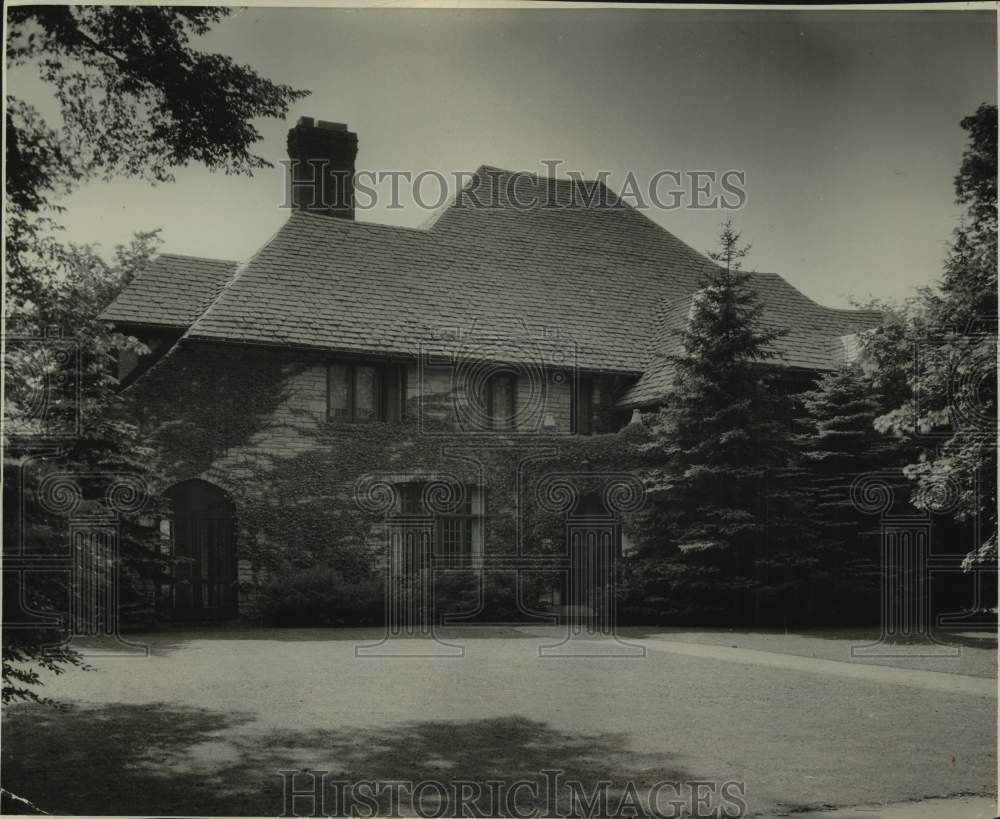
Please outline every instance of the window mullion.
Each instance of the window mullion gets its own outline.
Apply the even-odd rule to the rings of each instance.
[[[348,383],[348,399],[349,417],[352,423],[356,421],[356,406],[355,408],[357,370],[356,365],[351,364],[347,366],[349,370]]]
[[[495,376],[491,375],[487,379],[485,383],[488,426],[490,430],[496,429],[495,416]]]
[[[407,380],[408,371],[406,365],[400,365],[398,370],[399,390],[399,418],[401,422],[406,420],[407,393],[408,385],[408,378]]]
[[[384,365],[379,365],[376,370],[376,375],[374,381],[376,393],[375,400],[375,417],[377,421],[386,421],[386,415],[385,408],[386,392],[385,383],[387,367]]]
[[[511,431],[516,431],[516,423],[518,400],[518,378],[512,374],[510,377],[510,419],[509,423]]]

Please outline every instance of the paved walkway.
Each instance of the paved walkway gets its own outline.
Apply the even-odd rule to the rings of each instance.
[[[649,649],[695,657],[761,665],[777,668],[816,673],[924,689],[997,698],[997,681],[993,679],[949,673],[845,662],[740,648],[683,642],[658,637],[633,641]]]
[[[995,819],[999,814],[996,800],[986,797],[963,797],[959,798],[937,799],[881,805],[868,805],[824,811],[788,814],[782,819]]]

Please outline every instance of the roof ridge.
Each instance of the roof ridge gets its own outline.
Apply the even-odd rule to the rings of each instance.
[[[483,172],[494,172],[500,175],[528,177],[537,181],[548,181],[566,184],[597,184],[609,191],[614,192],[601,178],[580,178],[545,175],[526,170],[512,170],[482,163],[472,175],[476,176]]]
[[[240,263],[236,260],[213,257],[199,256],[195,255],[167,252],[161,252],[154,255],[151,259],[167,258],[181,259],[202,262],[209,262],[236,266]]]
[[[328,226],[333,224],[340,228],[348,230],[355,228],[366,229],[404,231],[419,234],[426,234],[430,231],[424,228],[383,222],[361,221],[354,219],[346,219],[319,213],[312,213],[300,210],[293,210],[282,227],[295,219],[304,219],[308,221],[314,221],[318,224],[324,224]]]

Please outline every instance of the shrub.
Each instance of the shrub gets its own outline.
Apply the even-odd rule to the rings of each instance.
[[[356,578],[331,568],[289,569],[272,575],[259,589],[261,614],[266,624],[278,626],[329,626],[376,625],[384,623],[385,605],[385,576],[378,573]],[[433,596],[421,600],[420,587],[432,579],[425,574],[417,573],[401,576],[395,591],[419,606],[419,616],[424,622],[441,624],[445,616],[458,616],[457,622],[505,622],[531,620],[530,616],[521,611],[516,600],[516,578],[512,572],[482,572],[470,569],[435,572],[432,583]],[[524,593],[527,605],[537,609],[542,585],[541,581],[529,580]]]
[[[437,572],[434,585],[434,616],[437,622],[441,622],[442,617],[459,615],[471,622],[507,622],[528,620],[532,619],[519,608],[517,600],[517,582],[513,572],[500,572],[470,570]],[[523,593],[527,607],[538,608],[539,584],[528,580]]]
[[[382,622],[384,603],[384,580],[379,574],[357,578],[349,578],[333,568],[320,567],[312,569],[295,569],[273,574],[260,588],[260,605],[264,622],[270,625],[288,626],[372,625]]]
[[[409,599],[420,602],[421,616],[424,621],[442,624],[447,617],[453,622],[506,622],[531,620],[518,606],[516,596],[516,578],[512,572],[494,572],[469,569],[437,570],[433,577],[433,596],[421,602],[418,587],[430,580],[425,573],[416,573],[400,577],[398,581],[400,591],[405,591],[409,586],[414,596]],[[539,590],[536,583],[528,582],[524,594],[527,605],[536,608]]]

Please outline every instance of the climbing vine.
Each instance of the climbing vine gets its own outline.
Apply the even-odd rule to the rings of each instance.
[[[386,508],[374,510],[358,495],[366,477],[447,475],[484,492],[484,551],[487,556],[552,553],[562,547],[562,518],[543,503],[537,488],[547,475],[560,475],[580,498],[599,491],[603,476],[628,470],[635,436],[644,434],[637,425],[620,432],[581,437],[563,434],[467,433],[457,429],[443,407],[408,405],[407,420],[397,423],[354,424],[324,420],[324,395],[314,387],[312,401],[303,400],[304,376],[324,359],[286,352],[181,345],[151,371],[134,388],[143,396],[143,420],[171,482],[199,476],[224,488],[236,505],[239,557],[254,567],[253,579],[244,581],[247,600],[277,575],[296,576],[301,586],[303,573],[334,572],[349,583],[361,583],[371,576],[385,550]],[[447,404],[450,395],[432,399]]]

